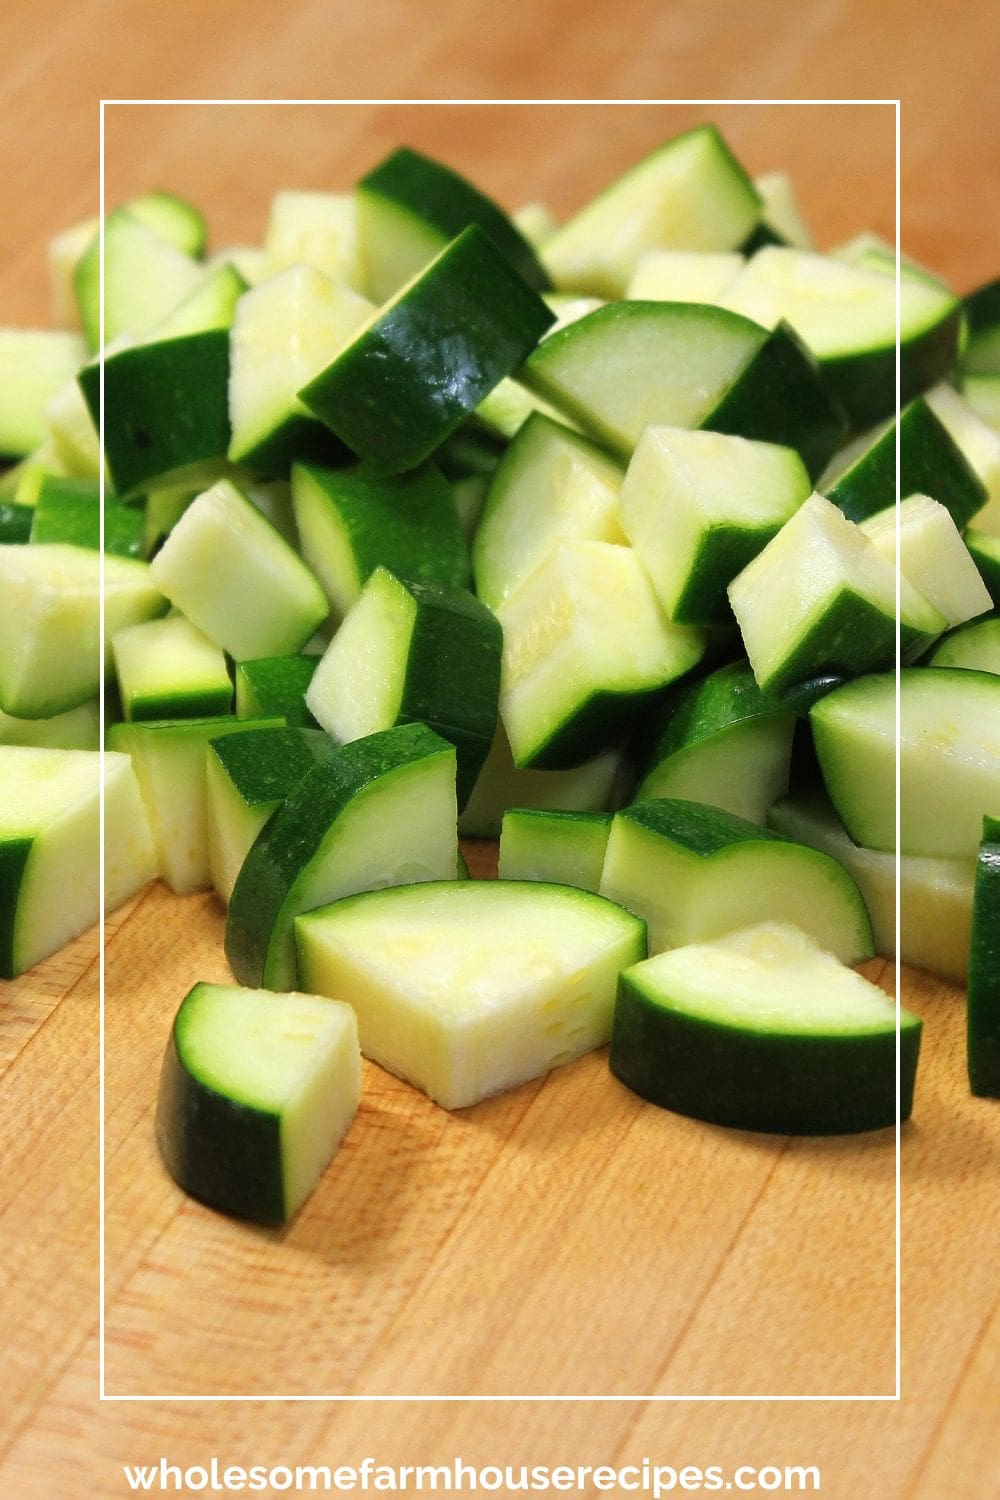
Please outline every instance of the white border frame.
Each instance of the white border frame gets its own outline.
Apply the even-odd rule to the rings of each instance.
[[[99,1402],[180,1403],[864,1403],[901,1401],[900,863],[897,853],[895,882],[896,957],[895,1279],[895,1384],[891,1395],[374,1395],[323,1393],[287,1395],[108,1394],[105,1384],[106,1284],[105,1284],[104,608],[100,617],[100,888],[102,893],[102,915],[99,929]],[[103,459],[105,434],[104,345],[105,112],[109,106],[891,106],[894,112],[895,144],[896,671],[895,848],[900,848],[900,654],[899,490],[901,489],[898,417],[900,412],[901,99],[522,99],[345,98],[329,99],[101,98],[99,103],[99,448]],[[100,471],[100,588],[104,598],[104,490],[106,489],[103,462]]]

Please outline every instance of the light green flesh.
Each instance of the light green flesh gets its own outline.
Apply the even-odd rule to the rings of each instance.
[[[293,472],[292,497],[302,556],[320,583],[334,619],[340,621],[360,594],[362,585],[356,558],[348,532],[324,491],[304,469],[297,467]]]
[[[494,611],[562,541],[573,538],[624,544],[619,503],[623,474],[621,468],[582,438],[555,423],[538,420],[522,432],[493,476],[475,539],[473,560],[478,595]]]
[[[20,719],[0,712],[0,745],[32,746],[56,749],[97,750],[100,744],[100,718],[98,700],[90,700],[73,709],[46,719]]]
[[[364,290],[375,303],[384,304],[439,254],[446,242],[445,236],[409,210],[376,192],[361,191],[357,197],[364,275]]]
[[[654,1001],[680,1013],[747,1032],[805,1036],[857,1036],[895,1032],[897,1011],[891,999],[879,988],[820,950],[792,924],[770,922],[750,926],[712,944],[695,944],[652,957],[629,972],[629,979]],[[915,1018],[903,1011],[899,1020],[903,1026],[915,1024]]]
[[[700,251],[730,251],[743,242],[759,217],[760,206],[757,194],[710,127],[703,127],[672,140],[627,172],[546,241],[540,253],[556,287],[610,297],[622,296],[642,253],[655,248]]]
[[[896,281],[882,272],[848,264],[835,258],[783,247],[766,247],[753,256],[742,273],[720,298],[720,304],[770,329],[783,320],[788,322],[818,357],[828,358],[894,346],[896,335]],[[946,289],[924,280],[906,278],[901,284],[901,338],[904,343],[923,333],[951,311],[955,299]]]
[[[709,858],[699,856],[620,816],[612,824],[600,889],[601,894],[633,911],[647,922],[650,954],[694,943],[711,941],[745,926],[770,920],[794,925],[843,963],[856,963],[872,955],[871,933],[860,896],[845,872],[833,861],[797,844],[774,841],[751,841],[730,845]]]
[[[112,641],[116,675],[125,718],[166,716],[135,713],[145,703],[167,703],[172,697],[192,701],[201,697],[214,704],[220,696],[232,692],[224,653],[183,616],[174,614],[165,618],[130,626],[116,633]]]
[[[924,394],[925,399],[986,488],[988,499],[986,507],[977,514],[974,525],[989,531],[1000,532],[1000,433],[984,419],[964,397],[943,382]]]
[[[1000,675],[1000,618],[991,618],[968,625],[948,636],[937,646],[927,662],[928,666],[982,671]]]
[[[274,195],[264,243],[264,251],[270,272],[278,272],[297,264],[315,268],[334,280],[351,288],[360,288],[364,279],[355,200],[353,194],[283,191]]]
[[[515,768],[506,734],[499,724],[494,741],[468,802],[459,819],[459,832],[464,836],[496,839],[500,836],[503,813],[512,807],[563,810],[600,811],[611,805],[615,784],[621,775],[623,762],[619,752],[609,750],[570,770],[536,770]]]
[[[312,1190],[347,1131],[360,1104],[361,1073],[356,1021],[349,1004],[317,996],[201,984],[188,998],[178,1022],[178,1044],[183,1067],[204,1086],[251,1109],[279,1116],[285,1213],[290,1218]]]
[[[969,406],[990,428],[1000,434],[1000,375],[992,374],[967,374],[962,378],[961,387],[962,395]]]
[[[0,546],[0,708],[20,718],[50,718],[95,697],[99,684],[100,576],[102,553],[83,548],[54,543],[25,546]],[[104,554],[104,606],[107,655],[110,662],[112,636],[121,627],[162,614],[166,606],[145,563]]]
[[[186,254],[195,257],[202,255],[207,237],[207,229],[203,216],[190,202],[173,194],[154,190],[131,200],[125,205],[128,214],[160,238]]]
[[[49,434],[43,411],[47,404],[76,374],[86,357],[86,351],[80,336],[70,332],[0,328],[0,369],[3,373],[0,388],[0,456],[14,458],[26,456],[41,446]]]
[[[76,265],[97,231],[99,222],[97,218],[89,218],[55,235],[49,242],[48,259],[51,318],[52,325],[59,329],[78,332],[82,326],[73,283],[73,277]]]
[[[594,892],[598,892],[610,827],[610,818],[576,813],[554,814],[515,809],[507,812],[503,820],[499,853],[498,877],[503,880],[524,880],[566,885]]]
[[[785,172],[775,171],[754,177],[754,185],[762,201],[763,211],[762,216],[763,222],[777,232],[790,245],[799,249],[810,249],[812,244],[812,237],[803,219],[792,182]]]
[[[397,722],[406,681],[410,644],[416,616],[416,604],[411,594],[387,570],[380,568],[372,574],[360,596],[349,611],[318,666],[305,695],[306,706],[321,726],[341,745],[392,726]]]
[[[699,802],[722,809],[763,826],[769,806],[787,791],[794,718],[790,716],[755,720],[736,725],[712,737],[679,750],[650,771],[636,792],[636,800],[671,798]]]
[[[206,763],[206,782],[209,871],[212,885],[222,901],[228,904],[238,874],[249,850],[267,821],[279,805],[277,801],[248,807],[217,759],[209,752]]]
[[[899,564],[904,578],[941,614],[951,628],[992,609],[992,601],[950,513],[945,506],[925,495],[912,495],[902,502],[863,521],[860,528],[873,543],[883,558],[895,569],[897,562],[897,535]]]
[[[504,632],[501,696],[501,713],[516,763],[525,763],[598,690],[640,694],[672,681],[697,662],[705,646],[700,631],[669,624],[663,617],[639,560],[630,549],[599,542],[568,542],[548,558],[496,611]]]
[[[385,1068],[415,1084],[446,1109],[459,1109],[515,1086],[604,1044],[608,1040],[618,972],[644,954],[641,927],[623,912],[587,893],[540,884],[468,881],[400,889],[329,907],[300,918],[296,924],[303,982],[324,992],[349,995],[358,1017],[362,1051]]]
[[[537,202],[533,202],[522,205],[511,214],[511,221],[527,241],[536,249],[558,229],[558,222],[545,205]]]
[[[185,511],[150,566],[153,581],[182,613],[236,660],[297,653],[327,615],[327,601],[315,577],[260,511],[228,480],[222,480],[199,496]]]
[[[744,257],[737,253],[704,253],[670,250],[649,250],[640,257],[625,292],[626,300],[648,300],[702,303],[714,302],[735,279],[745,264]]]
[[[104,236],[104,338],[105,346],[126,333],[140,339],[150,332],[197,288],[205,272],[200,264],[159,237],[123,209],[112,215],[106,222]],[[77,271],[76,282],[89,347],[96,350],[99,344],[99,323],[100,269],[95,240]]]
[[[99,868],[101,764],[98,752],[14,747],[0,748],[0,783],[4,789],[3,841],[31,836],[32,846],[18,888],[14,938],[14,969],[23,973],[98,921],[102,908]],[[105,909],[110,912],[156,874],[152,844],[128,757],[108,753],[104,759],[105,841]]]
[[[758,536],[761,548],[811,494],[811,485],[803,463],[793,450],[726,434],[653,426],[644,431],[627,470],[621,496],[622,527],[647,571],[662,607],[671,620],[685,594],[702,548],[717,527],[733,528]],[[707,619],[712,611],[711,601],[706,601]]]
[[[178,895],[209,888],[212,883],[209,859],[209,834],[206,780],[208,740],[255,727],[282,727],[283,719],[243,720],[220,718],[214,719],[112,726],[107,739],[110,746],[130,754],[155,843],[159,874]]]
[[[68,473],[85,477],[98,477],[101,469],[100,443],[98,433],[75,374],[48,400],[44,408],[44,422],[53,445]]]
[[[896,613],[896,568],[882,557],[869,538],[827,499],[815,493],[803,504],[784,527],[730,585],[729,596],[756,679],[763,686],[780,672],[784,662],[799,648],[841,594],[849,591],[894,621]],[[904,578],[900,584],[901,619],[932,638],[947,628],[944,619]],[[823,652],[822,631],[818,632],[817,648]]]
[[[979,848],[983,817],[1000,808],[1000,680],[989,674],[935,668],[904,671],[900,680],[900,853],[973,860]],[[889,673],[859,679],[825,698],[812,710],[814,737],[829,795],[853,840],[867,847],[893,853],[895,846],[895,679]]]
[[[150,341],[180,337],[216,329],[227,329],[231,327],[237,303],[247,289],[247,282],[232,265],[223,263],[206,270],[200,283],[149,335]]]
[[[240,462],[292,416],[311,416],[296,394],[335,358],[373,311],[372,304],[346,286],[337,284],[312,265],[293,265],[255,287],[241,299],[233,322],[229,398],[232,433],[229,454],[231,461]]]
[[[903,962],[963,983],[967,975],[976,862],[902,855],[898,862],[900,890],[899,954]],[[769,811],[768,822],[776,831],[827,854],[838,861],[857,882],[871,919],[878,954],[890,959],[896,954],[896,859],[893,854],[861,848],[851,840],[828,803],[822,798],[785,798]]]

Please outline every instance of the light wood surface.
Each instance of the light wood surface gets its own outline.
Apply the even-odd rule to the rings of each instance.
[[[610,1078],[601,1054],[453,1118],[370,1065],[362,1111],[335,1163],[297,1221],[281,1234],[240,1227],[183,1198],[159,1168],[150,1124],[160,1055],[173,1011],[193,978],[225,978],[220,910],[211,895],[179,900],[155,885],[108,922],[106,1036],[106,1378],[108,1395],[244,1394],[659,1395],[885,1394],[894,1388],[894,1151],[891,1131],[853,1140],[793,1141],[718,1131],[643,1106]],[[122,1462],[353,1463],[370,1452],[384,1462],[577,1463],[817,1464],[837,1500],[980,1500],[996,1491],[998,1111],[965,1091],[962,996],[926,976],[907,975],[906,999],[926,1020],[915,1120],[903,1133],[902,1399],[899,1403],[607,1402],[213,1404],[98,1401],[98,972],[93,933],[4,991],[0,1011],[0,1325],[1,1331],[0,1496],[122,1496]],[[44,246],[50,234],[96,207],[99,96],[599,97],[904,97],[902,166],[906,248],[968,286],[996,272],[996,55],[987,0],[963,8],[825,0],[793,14],[786,4],[563,4],[498,8],[477,0],[420,8],[389,0],[365,6],[204,4],[84,0],[73,8],[14,0],[0,14],[0,127],[8,189],[0,231],[7,323],[45,320]],[[361,104],[331,108],[113,107],[107,111],[108,202],[148,187],[170,186],[206,204],[216,245],[260,238],[270,193],[279,186],[342,186],[400,139],[441,152],[510,205],[537,197],[564,213],[654,142],[695,119],[716,118],[752,171],[790,168],[821,245],[893,222],[893,114],[886,106],[417,108]],[[878,962],[868,971],[891,989],[891,973]]]

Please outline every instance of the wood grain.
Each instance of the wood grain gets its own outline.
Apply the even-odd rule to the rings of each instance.
[[[296,1224],[279,1234],[238,1227],[184,1199],[160,1170],[149,1129],[159,1058],[173,1010],[193,977],[226,977],[214,897],[174,898],[155,885],[109,922],[107,938],[106,1269],[108,1393],[719,1394],[890,1392],[893,1386],[893,1146],[890,1132],[854,1141],[789,1141],[712,1130],[644,1107],[610,1079],[600,1054],[453,1118],[370,1065],[362,1112],[337,1160]],[[186,1404],[97,1402],[98,1044],[96,941],[92,933],[4,991],[0,1019],[0,1212],[4,1403],[0,1411],[0,1495],[119,1497],[123,1461],[352,1462],[373,1451],[385,1462],[526,1462],[817,1463],[833,1497],[980,1497],[993,1493],[1000,1330],[996,1305],[997,1109],[965,1091],[962,997],[926,976],[907,975],[906,995],[927,1028],[916,1111],[903,1139],[903,1400],[897,1404],[615,1403]],[[138,7],[127,0],[83,0],[73,8],[14,0],[0,13],[0,128],[8,189],[0,236],[8,321],[41,323],[48,313],[43,250],[49,234],[96,208],[99,97],[650,97],[903,97],[903,211],[906,248],[967,286],[996,272],[997,103],[990,5],[913,4],[826,0],[810,5],[621,1],[613,8],[554,0],[522,8],[449,0],[415,14],[403,0],[347,8],[300,0],[275,13],[231,0]],[[511,205],[537,196],[565,212],[661,137],[698,119],[716,118],[753,171],[789,167],[822,245],[866,227],[892,232],[894,111],[885,106],[419,108],[361,103],[328,108],[113,106],[106,111],[108,201],[164,184],[206,203],[216,244],[259,239],[269,194],[280,186],[342,186],[398,139],[441,152]]]

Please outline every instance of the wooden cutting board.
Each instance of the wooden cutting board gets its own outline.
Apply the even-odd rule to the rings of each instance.
[[[716,1130],[642,1105],[612,1079],[602,1053],[455,1117],[370,1065],[361,1113],[337,1159],[297,1222],[280,1234],[236,1225],[183,1198],[161,1170],[150,1131],[159,1059],[177,1003],[195,978],[227,978],[215,897],[176,898],[156,884],[107,924],[104,1123],[106,1392],[113,1397],[246,1394],[650,1397],[883,1396],[895,1390],[895,1151],[892,1131],[855,1139],[795,1141]],[[926,1021],[916,1111],[902,1138],[902,1402],[527,1401],[304,1404],[98,1403],[98,967],[93,933],[4,990],[0,1016],[0,1212],[4,1406],[0,1414],[0,1495],[122,1495],[122,1462],[356,1462],[368,1452],[387,1462],[628,1463],[815,1463],[834,1497],[981,1497],[994,1493],[998,1349],[996,1246],[997,1108],[966,1093],[962,995],[925,975],[906,974],[903,997]],[[84,0],[69,13],[49,1],[4,8],[0,39],[9,68],[0,88],[8,197],[0,235],[9,322],[45,319],[45,239],[96,206],[98,96],[325,96],[339,87],[377,96],[569,95],[905,96],[903,174],[907,249],[968,285],[996,271],[995,98],[986,0],[914,26],[912,7],[830,1],[795,14],[773,2],[748,15],[734,5],[660,7],[624,0],[614,8],[548,0],[522,11],[457,0],[421,17],[396,0],[334,14],[318,0],[283,7],[281,24],[242,5],[175,0],[167,13],[112,0]],[[510,205],[538,197],[563,214],[655,142],[696,119],[716,118],[753,172],[788,167],[822,246],[867,227],[893,232],[893,110],[883,105],[438,107],[359,104],[339,107],[113,106],[106,113],[108,203],[158,185],[189,194],[208,208],[215,245],[259,240],[274,189],[343,186],[400,139],[442,153]],[[892,971],[877,962],[867,972],[891,990]]]

